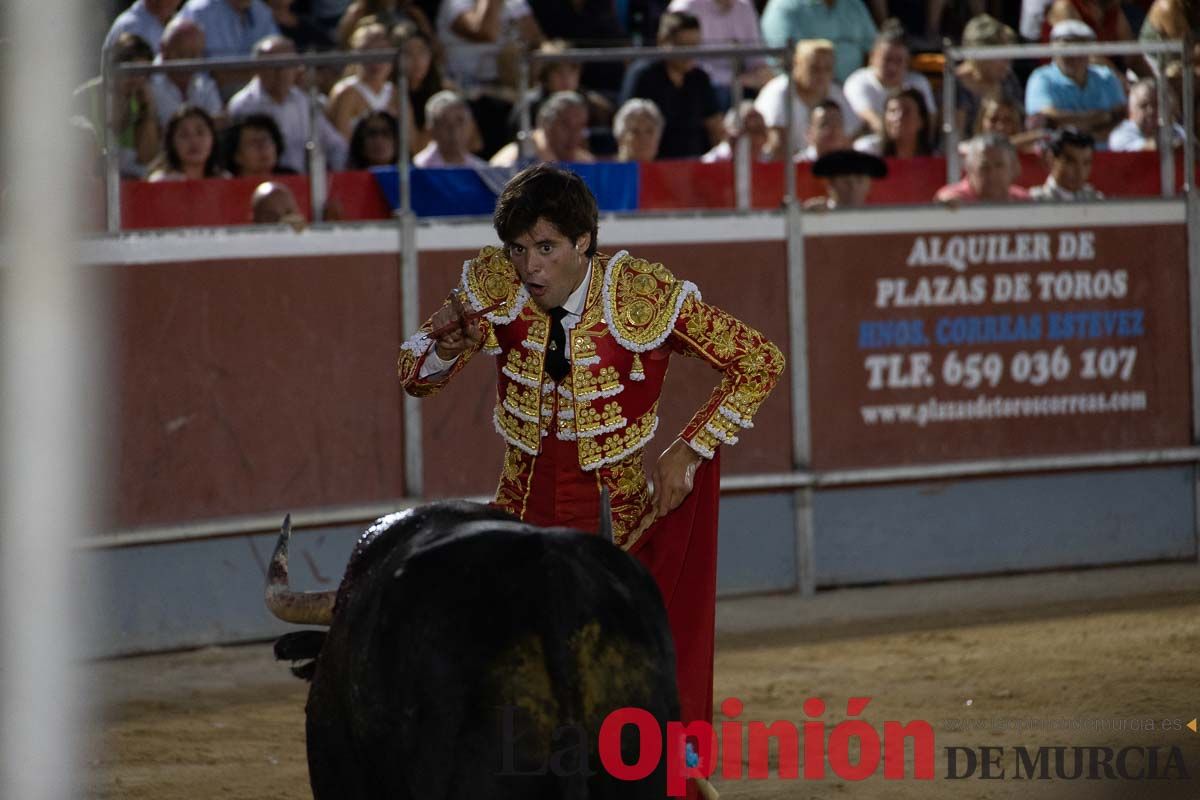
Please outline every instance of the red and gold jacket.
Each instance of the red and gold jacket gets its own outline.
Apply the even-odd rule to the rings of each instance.
[[[465,263],[458,292],[475,311],[500,303],[481,321],[483,336],[480,344],[463,352],[449,370],[421,379],[418,373],[432,345],[430,320],[401,347],[398,368],[403,388],[418,398],[436,393],[481,350],[497,357],[498,377],[494,425],[508,446],[495,504],[523,518],[536,454],[545,435],[577,443],[580,471],[593,472],[610,493],[615,541],[628,549],[653,518],[641,454],[658,427],[657,406],[671,352],[703,359],[724,374],[720,384],[679,435],[694,451],[709,459],[720,444],[735,444],[785,367],[779,349],[759,333],[723,311],[704,303],[695,284],[676,280],[667,269],[621,252],[611,258],[595,255],[582,317],[568,335],[570,372],[558,386],[543,371],[550,319],[529,297],[514,268],[501,249],[489,247]]]

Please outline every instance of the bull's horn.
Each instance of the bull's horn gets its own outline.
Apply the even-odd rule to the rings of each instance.
[[[290,514],[285,519],[269,566],[265,594],[265,603],[274,616],[286,622],[298,624],[327,626],[332,623],[334,602],[336,598],[336,591],[316,592],[295,592],[289,589],[288,566],[288,549],[291,533]]]
[[[612,516],[610,498],[607,487],[602,487],[601,491],[599,520],[600,524],[599,536],[610,543],[614,543],[612,520]]]

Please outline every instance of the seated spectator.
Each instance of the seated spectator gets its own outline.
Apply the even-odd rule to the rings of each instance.
[[[512,58],[513,51],[537,46],[544,38],[526,0],[442,0],[436,20],[436,35],[447,51],[445,67],[449,77],[464,88],[491,87],[500,84],[515,86],[515,73],[508,74],[515,63]],[[496,44],[507,48],[508,56],[483,55],[461,46],[473,44]]]
[[[888,158],[908,158],[931,155],[933,151],[932,138],[934,134],[931,117],[920,92],[911,88],[894,91],[887,99],[884,111],[884,122],[883,135],[871,134],[856,139],[853,149]]]
[[[473,154],[469,149],[474,128],[470,110],[463,98],[454,92],[445,90],[434,95],[427,103],[425,115],[432,141],[413,158],[414,165],[421,168],[458,167],[485,167],[488,163]]]
[[[148,75],[126,76],[117,78],[114,101],[114,118],[111,122],[119,148],[119,170],[122,177],[144,179],[151,163],[158,155],[161,142],[159,121]],[[74,91],[75,100],[84,106],[82,112],[95,136],[97,148],[102,153],[105,147],[104,134],[104,109],[105,97],[102,77],[97,77],[83,84]],[[135,34],[123,31],[110,43],[115,64],[150,63],[155,56],[149,45]]]
[[[839,83],[844,82],[853,71],[861,67],[873,45],[877,32],[876,26],[862,0],[768,0],[762,14],[761,25],[764,40],[772,47],[782,47],[795,40],[822,39],[836,44],[834,75]]]
[[[787,135],[786,94],[789,89],[795,93],[793,100],[793,115],[795,131],[795,153],[802,153],[809,143],[807,137],[811,109],[825,100],[833,100],[841,108],[847,133],[852,135],[860,128],[860,122],[837,85],[832,82],[834,67],[833,43],[825,40],[806,40],[796,43],[791,75],[779,75],[766,84],[755,100],[755,108],[760,111],[769,129],[769,146],[774,158],[783,157]]]
[[[1091,135],[1069,128],[1062,128],[1053,133],[1048,144],[1049,174],[1044,184],[1030,189],[1029,194],[1034,201],[1090,201],[1103,199],[1103,194],[1087,183],[1092,169],[1095,141]]]
[[[613,119],[614,108],[611,102],[600,93],[581,89],[582,66],[576,62],[555,61],[538,63],[536,69],[536,86],[529,91],[523,102],[519,102],[514,106],[510,121],[510,127],[513,137],[521,131],[524,106],[529,106],[530,121],[534,120],[542,103],[556,92],[567,91],[579,93],[587,102],[589,114],[588,123],[591,129],[610,127]],[[538,48],[538,52],[544,54],[558,54],[568,49],[568,44],[562,39],[544,41]]]
[[[216,145],[216,129],[212,118],[201,108],[185,104],[176,109],[166,126],[162,153],[156,167],[149,176],[149,181],[171,181],[229,177],[228,173],[221,168]]]
[[[825,211],[865,206],[873,179],[881,179],[887,176],[887,165],[883,160],[873,155],[853,150],[839,150],[824,155],[813,164],[812,172],[815,177],[822,179],[827,196],[808,199],[804,204],[805,211]]]
[[[772,160],[768,142],[767,127],[760,112],[755,109],[752,100],[743,100],[739,107],[729,109],[724,116],[725,138],[701,158],[702,163],[711,163],[733,160],[735,155],[735,145],[744,137],[747,141],[751,160],[762,162]]]
[[[427,39],[431,40],[437,35],[428,17],[422,9],[410,0],[356,0],[347,6],[337,25],[336,41],[343,48],[350,47],[353,34],[365,21],[384,25],[388,30],[399,24],[412,23]]]
[[[301,52],[332,49],[334,40],[325,29],[307,17],[302,16],[293,11],[294,0],[266,0],[281,35],[292,41]]]
[[[1108,140],[1108,148],[1113,151],[1137,151],[1158,149],[1158,137],[1159,131],[1157,85],[1153,78],[1147,78],[1136,83],[1130,88],[1128,102],[1128,118],[1121,122],[1111,133]],[[1172,123],[1171,141],[1174,146],[1180,145],[1185,139],[1185,132],[1182,126],[1176,123]]]
[[[997,95],[1009,98],[1018,103],[1022,103],[1024,91],[1019,80],[1011,69],[1011,61],[1007,59],[966,60],[956,68],[957,87],[956,92],[956,125],[961,138],[969,139],[977,132],[976,125],[982,99],[987,96]],[[1002,23],[989,15],[984,14],[972,18],[965,27],[962,36],[962,46],[969,47],[997,46],[1016,44],[1017,38],[1012,28]]]
[[[550,97],[539,110],[536,127],[530,134],[534,162],[593,162],[595,158],[586,147],[586,128],[587,112],[586,105],[576,92],[560,92]],[[515,166],[521,160],[518,143],[514,141],[508,144],[493,156],[490,163],[494,166]]]
[[[286,145],[280,155],[280,164],[299,173],[307,173],[307,143],[310,136],[311,118],[308,95],[296,86],[299,67],[262,68],[249,83],[229,101],[230,114],[237,120],[253,113],[266,113],[275,119]],[[344,166],[346,158],[346,141],[321,112],[317,117],[316,141],[323,150],[329,170],[339,170]],[[283,36],[269,36],[255,45],[255,57],[295,53],[294,45]]]
[[[225,121],[224,105],[216,82],[206,72],[184,73],[156,73],[150,77],[150,86],[160,126],[165,126],[177,109],[186,103],[201,108],[223,127]],[[168,23],[164,30],[159,54],[154,63],[173,60],[186,60],[202,58],[204,54],[205,33],[202,28],[193,21],[177,16]]]
[[[569,42],[572,47],[613,47],[628,44],[629,37],[618,15],[618,7],[628,9],[628,0],[572,0],[568,3],[561,0],[527,0],[541,31],[545,37]],[[624,73],[624,64],[620,62],[590,62],[583,65],[580,82],[589,89],[610,97],[616,97],[620,90]],[[611,104],[608,113],[610,119],[612,112]]]
[[[361,170],[379,166],[397,166],[399,131],[399,121],[387,111],[373,111],[361,118],[355,127],[350,140],[347,168],[353,170]]]
[[[1026,87],[1025,103],[1027,115],[1043,121],[1050,127],[1073,127],[1106,140],[1108,132],[1124,117],[1125,97],[1119,80],[1109,67],[1090,65],[1087,56],[1060,56],[1053,58],[1053,63],[1037,68],[1031,75]],[[1095,40],[1095,35],[1085,24],[1077,20],[1066,20],[1055,25],[1050,38],[1056,42],[1089,42]]]
[[[267,36],[280,34],[270,9],[263,0],[187,0],[177,14],[180,18],[192,20],[201,26],[205,34],[204,56],[217,57],[249,56],[257,42]]]
[[[414,138],[410,144],[410,153],[420,152],[430,141],[428,128],[425,117],[425,107],[430,98],[447,87],[444,81],[440,64],[432,42],[413,22],[405,20],[395,25],[390,32],[392,46],[401,51],[401,66],[408,84],[410,108],[412,112]]]
[[[660,158],[684,158],[701,156],[722,138],[720,110],[716,94],[707,73],[698,67],[693,58],[667,58],[659,61],[645,61],[632,66],[627,73],[622,94],[622,103],[633,96],[653,100],[663,115],[665,123],[659,154]],[[700,44],[700,23],[693,15],[667,11],[660,19],[657,41],[660,47],[694,47]]]
[[[335,126],[343,137],[349,138],[358,119],[370,111],[386,111],[399,118],[399,96],[391,79],[393,66],[390,60],[356,65],[351,68],[351,74],[337,83],[332,90],[328,104],[328,113]],[[356,29],[351,37],[351,49],[358,52],[390,49],[391,43],[387,28],[380,24],[367,24]]]
[[[1044,128],[1025,129],[1022,102],[1005,95],[997,95],[983,97],[975,127],[977,133],[998,133],[1008,138],[1019,153],[1038,153],[1042,142],[1049,136],[1049,130]],[[960,152],[964,153],[968,140],[959,144]]]
[[[121,33],[131,33],[142,39],[156,54],[159,50],[164,27],[179,8],[181,0],[136,0],[133,4],[117,17],[110,28],[103,44],[104,49],[110,48]]]
[[[246,116],[224,132],[223,160],[227,170],[235,177],[257,177],[262,178],[278,174],[295,174],[294,171],[280,165],[279,160],[285,146],[282,135],[273,117],[267,114],[257,113]]]
[[[846,80],[843,89],[846,100],[859,118],[875,133],[882,133],[884,106],[890,94],[899,88],[914,89],[919,93],[927,110],[935,109],[936,105],[929,82],[924,75],[908,70],[910,55],[903,30],[896,20],[889,20],[882,28],[871,51],[869,65],[854,71]]]
[[[1139,32],[1138,39],[1143,42],[1178,41],[1186,40],[1193,43],[1193,64],[1197,63],[1195,56],[1197,46],[1200,41],[1200,4],[1194,0],[1154,0],[1147,13]],[[1179,56],[1172,54],[1167,56],[1168,61],[1178,61]]]
[[[846,135],[841,107],[833,100],[825,100],[812,109],[807,135],[808,144],[798,160],[805,161],[815,161],[826,154],[841,150],[850,150],[852,145],[850,138]]]
[[[1039,40],[1043,42],[1052,41],[1052,29],[1060,22],[1070,20],[1080,21],[1087,25],[1099,41],[1109,42],[1133,40],[1134,36],[1121,6],[1120,0],[1054,0],[1049,5],[1043,17]]]
[[[700,20],[702,43],[708,45],[734,45],[759,46],[763,44],[758,22],[758,13],[751,0],[671,0],[668,11],[688,13]],[[730,107],[734,77],[732,60],[727,59],[704,60],[699,63],[707,73],[717,93],[720,107],[726,109]],[[762,57],[752,57],[743,61],[744,68],[737,78],[744,88],[757,91],[775,75]]]
[[[613,129],[618,147],[617,161],[652,162],[657,157],[664,127],[663,116],[653,101],[642,98],[631,98],[619,108],[614,118]]]
[[[256,187],[251,200],[252,219],[255,224],[264,225],[286,224],[292,226],[298,233],[306,227],[306,222],[300,211],[295,196],[287,186],[274,182],[263,182]]]
[[[935,201],[951,204],[981,202],[998,203],[1027,200],[1029,196],[1027,190],[1013,184],[1021,171],[1015,148],[1006,137],[995,133],[984,133],[976,136],[968,143],[964,164],[966,175],[960,182],[943,186],[935,195]]]

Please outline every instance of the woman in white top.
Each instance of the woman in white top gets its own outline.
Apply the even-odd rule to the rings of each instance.
[[[331,93],[329,103],[329,114],[334,125],[345,138],[349,139],[358,120],[370,111],[386,111],[399,118],[398,98],[395,86],[391,81],[392,63],[388,61],[354,66],[353,74],[336,83]],[[391,47],[388,31],[382,24],[367,24],[356,29],[351,37],[352,50],[361,51],[387,49]]]

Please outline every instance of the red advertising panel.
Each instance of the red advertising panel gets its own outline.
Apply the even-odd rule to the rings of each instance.
[[[1183,224],[1121,224],[1020,230],[927,231],[806,237],[806,257],[813,465],[817,469],[894,466],[964,459],[1016,457],[1183,445],[1190,443],[1190,376],[1186,236]],[[1029,207],[1030,213],[1047,214],[1046,207]]]

